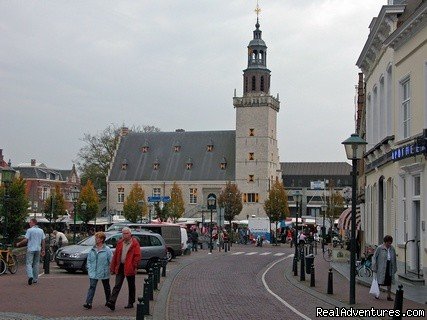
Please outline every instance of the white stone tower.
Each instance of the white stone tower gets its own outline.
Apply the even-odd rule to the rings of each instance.
[[[270,188],[276,180],[281,181],[281,176],[278,151],[277,136],[277,116],[280,106],[279,100],[270,95],[270,71],[267,67],[267,46],[262,39],[258,15],[260,10],[257,5],[257,21],[253,33],[253,37],[248,46],[248,66],[243,72],[243,97],[233,97],[233,104],[236,109],[236,183],[243,196],[243,209],[238,218],[243,219],[250,216],[262,217],[266,216],[263,206]]]

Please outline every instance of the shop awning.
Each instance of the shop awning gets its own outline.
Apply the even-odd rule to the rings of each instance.
[[[347,230],[351,230],[351,221],[352,209],[350,208],[346,208],[341,214],[338,220],[338,228],[340,229]],[[356,209],[356,230],[360,230],[361,221],[361,217],[360,210],[357,206]]]

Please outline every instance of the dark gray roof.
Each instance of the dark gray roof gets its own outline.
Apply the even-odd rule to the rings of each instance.
[[[57,179],[53,177],[59,176],[59,180],[62,181],[66,181],[67,177],[63,175],[63,171],[66,172],[70,170],[61,170],[51,169],[44,167],[35,166],[21,167],[21,166],[19,167],[13,168],[17,171],[19,171],[20,175],[23,179],[38,179],[42,180],[47,179],[47,175],[48,173],[50,177],[49,180],[55,180]]]
[[[352,169],[351,165],[345,162],[285,162],[281,164],[282,175],[286,176],[293,175],[299,176],[306,175],[333,176],[344,175],[350,175]]]
[[[109,177],[109,181],[235,181],[235,131],[210,131],[184,132],[172,132],[130,133],[123,137],[118,148]],[[225,171],[220,168],[220,164],[225,157],[227,163]],[[213,151],[207,152],[207,146],[213,142]],[[188,161],[193,163],[191,170],[185,169]],[[159,170],[154,170],[154,162],[159,162]],[[176,145],[180,146],[180,152],[173,151]],[[148,146],[148,152],[142,152],[143,146]],[[122,163],[127,163],[126,171],[122,169]]]

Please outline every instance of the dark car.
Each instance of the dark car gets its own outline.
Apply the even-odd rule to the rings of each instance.
[[[95,244],[95,236],[91,236],[74,245],[71,245],[58,249],[55,256],[55,260],[58,266],[59,267],[69,272],[74,272],[78,270],[85,272],[87,272],[86,262],[89,251]],[[167,251],[165,241],[159,234],[141,231],[142,232],[133,231],[131,235],[139,240],[140,244],[142,258],[138,267],[138,269],[149,269],[153,263],[160,261],[163,265],[167,263]],[[110,247],[114,252],[117,242],[122,237],[122,233],[117,231],[112,231],[110,232],[106,232],[106,245]]]

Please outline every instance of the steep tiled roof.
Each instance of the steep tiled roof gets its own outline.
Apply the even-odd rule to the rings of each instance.
[[[176,132],[130,133],[122,138],[109,175],[109,181],[235,181],[235,131],[208,131],[190,132],[180,131]],[[222,171],[220,164],[225,157],[227,162],[226,169]],[[213,151],[208,151],[208,145],[213,144]],[[187,170],[187,163],[192,163],[191,168]],[[154,170],[154,163],[158,163],[158,169]],[[179,151],[175,151],[175,146],[179,146]]]
[[[285,162],[281,164],[281,168],[283,176],[294,175],[301,176],[305,175],[318,176],[326,176],[335,175],[333,176],[342,175],[350,175],[352,169],[351,165],[345,162]]]
[[[25,179],[38,179],[42,180],[47,179],[47,175],[49,175],[49,180],[56,180],[56,176],[59,176],[59,181],[66,181],[66,177],[63,176],[61,170],[50,169],[45,167],[35,166],[30,166],[26,167],[20,166],[22,167],[17,167],[13,168],[18,171],[19,171],[21,177]]]

